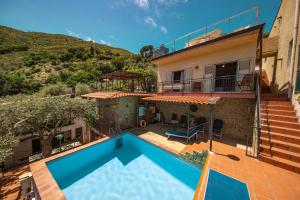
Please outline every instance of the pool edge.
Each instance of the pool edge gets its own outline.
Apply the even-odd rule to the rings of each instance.
[[[35,189],[40,199],[45,200],[51,200],[55,199],[60,200],[66,200],[66,198],[64,194],[60,188],[46,165],[47,162],[54,160],[67,155],[81,150],[88,147],[92,146],[110,139],[109,137],[105,137],[96,141],[86,144],[83,145],[67,151],[62,152],[35,162],[30,164],[30,170],[32,174]]]
[[[209,154],[208,152],[207,156],[204,166],[202,169],[201,177],[200,178],[198,182],[196,190],[194,194],[193,200],[199,200],[201,199],[201,195],[202,193],[203,187],[206,183],[205,180],[207,176],[209,170],[208,169],[211,156],[210,152]]]
[[[60,158],[92,146],[109,140],[115,138],[119,137],[122,135],[126,134],[134,136],[143,141],[149,143],[166,152],[185,162],[192,167],[196,167],[196,166],[188,162],[180,157],[180,152],[175,151],[168,147],[155,141],[142,138],[139,136],[129,132],[125,132],[117,136],[101,138],[101,139],[80,146],[73,149],[68,150],[43,159],[30,164],[30,169],[32,174],[35,190],[39,196],[43,200],[47,199],[51,200],[55,199],[62,200],[67,200],[63,192],[60,188],[49,170],[47,166],[47,162],[53,161]],[[208,166],[207,163],[210,157],[209,153],[204,166],[202,169],[201,175],[196,188],[193,199],[195,198],[197,191],[201,185],[202,181],[203,172],[207,170],[204,168]]]

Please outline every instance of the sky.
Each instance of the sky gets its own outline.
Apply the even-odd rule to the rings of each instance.
[[[266,23],[265,32],[269,31],[279,8],[281,0],[0,0],[0,24],[25,31],[56,33],[68,35],[80,38],[84,40],[91,41],[125,49],[137,53],[142,46],[150,44],[156,46],[173,40],[183,35],[207,25],[233,15],[241,11],[255,6],[259,6],[259,19],[258,23]],[[245,26],[254,22],[255,11],[252,11],[242,17],[237,18],[228,23],[228,30],[237,28],[234,23]]]

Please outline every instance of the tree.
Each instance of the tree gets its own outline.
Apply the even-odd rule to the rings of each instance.
[[[12,146],[15,144],[17,144],[18,140],[13,134],[3,134],[5,135],[0,135],[0,162],[4,162],[5,158],[11,155],[12,155],[13,151]]]
[[[143,47],[140,49],[140,55],[144,58],[150,58],[152,57],[154,48],[153,45],[147,45]]]
[[[36,135],[40,139],[42,147],[42,153],[44,157],[50,156],[52,149],[52,141],[55,136],[60,133],[61,128],[70,122],[76,119],[81,119],[86,122],[87,126],[91,126],[95,123],[96,115],[96,107],[94,101],[70,98],[65,96],[57,96],[59,97],[39,98],[34,98],[0,105],[0,116],[1,126],[5,127],[0,129],[0,135],[3,136],[9,133],[18,136],[30,131]]]

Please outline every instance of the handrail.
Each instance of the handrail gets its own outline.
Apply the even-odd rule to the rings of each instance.
[[[214,27],[217,28],[216,26],[221,26],[218,28],[224,28],[224,23],[228,23],[230,25],[231,22],[236,18],[249,13],[255,11],[255,17],[254,22],[251,22],[250,26],[256,25],[258,24],[259,12],[259,8],[260,7],[256,6],[242,11],[229,17],[225,18],[205,26],[183,35],[173,40],[160,45],[159,47],[154,48],[155,52],[157,50],[161,50],[161,47],[167,47],[167,46],[171,47],[172,51],[171,52],[175,52],[177,48],[176,47],[176,43],[177,43],[183,40],[186,40],[186,45],[187,43],[189,47],[190,45],[190,41],[196,38],[194,37],[192,35],[198,34],[204,31],[205,39],[205,41],[209,40],[209,36],[208,32],[210,28]],[[154,58],[161,56],[160,52],[158,55],[154,54],[153,55]],[[162,54],[165,55],[169,53],[169,52],[166,52]],[[240,28],[244,27],[241,24]],[[183,48],[181,46],[178,50]],[[229,33],[234,31],[234,30],[229,32]],[[226,33],[224,34],[229,34],[227,33]],[[247,26],[249,25],[248,23]]]
[[[261,130],[261,111],[260,107],[261,103],[261,94],[260,79],[260,77],[261,79],[260,74],[257,74],[256,91],[256,95],[257,99],[256,103],[257,113],[257,141],[256,139],[257,143],[256,145],[257,149],[256,158],[258,158],[260,150],[259,146],[260,142]]]
[[[240,74],[236,75],[230,75],[204,78],[188,79],[176,81],[169,81],[157,82],[157,91],[161,93],[168,92],[210,92],[230,92],[255,91],[255,74]]]

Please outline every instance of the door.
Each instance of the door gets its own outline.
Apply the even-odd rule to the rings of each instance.
[[[40,139],[33,139],[32,142],[32,154],[40,153],[41,151],[41,146]]]
[[[228,91],[233,91],[235,90],[236,78],[237,69],[238,65],[237,62],[232,62],[228,63],[220,64],[216,65],[215,80],[215,91],[221,91],[219,92]]]
[[[184,91],[188,92],[191,91],[192,74],[192,68],[188,68],[184,70]]]
[[[214,81],[215,67],[217,66],[213,65],[207,65],[209,66],[205,66],[204,79],[203,83],[204,87],[203,88],[203,92],[213,92],[214,90]]]

